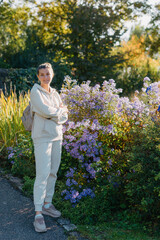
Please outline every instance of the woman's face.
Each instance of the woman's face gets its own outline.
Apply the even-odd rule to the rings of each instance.
[[[49,68],[41,68],[43,69],[39,69],[39,74],[37,76],[41,84],[41,86],[51,85],[50,84],[54,75],[51,69]]]

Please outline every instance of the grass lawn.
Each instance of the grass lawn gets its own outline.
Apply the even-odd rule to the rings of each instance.
[[[91,240],[160,240],[160,233],[159,236],[155,237],[146,233],[142,230],[141,229],[133,230],[126,230],[121,228],[115,227],[110,224],[106,223],[106,224],[94,226],[80,225],[77,226],[79,231],[80,233],[81,231],[81,235]]]

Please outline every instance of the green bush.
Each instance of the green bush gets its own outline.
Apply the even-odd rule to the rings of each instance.
[[[124,188],[124,192],[126,195],[126,199],[128,202],[128,208],[134,212],[137,211],[141,215],[143,220],[148,221],[159,222],[160,214],[160,135],[159,137],[160,124],[157,122],[151,122],[146,128],[141,131],[133,132],[134,136],[133,140],[132,147],[128,153],[128,171],[126,174],[124,184],[125,184]]]
[[[5,83],[6,87],[5,95],[6,95],[12,91],[12,89],[16,87],[16,92],[18,96],[19,94],[19,92],[26,92],[30,89],[31,89],[34,83],[37,82],[36,71],[36,69],[34,68],[31,68],[27,69],[8,69],[8,74],[7,78],[4,83]]]
[[[10,88],[15,88],[16,85],[16,92],[18,96],[20,91],[21,92],[25,93],[29,90],[31,89],[34,84],[34,83],[38,83],[36,67],[33,68],[23,69],[22,68],[16,69],[8,69],[8,75],[7,75],[5,80],[4,81],[6,88],[6,95],[11,92],[12,89]],[[51,84],[51,86],[57,89],[58,90],[60,90],[64,79],[65,74],[66,75],[71,75],[71,72],[67,65],[59,63],[51,63],[55,73],[55,75]]]

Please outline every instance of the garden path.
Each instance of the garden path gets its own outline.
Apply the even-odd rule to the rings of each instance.
[[[40,239],[47,240],[67,240],[68,238],[64,230],[56,221],[56,220],[48,216],[45,216],[45,219],[48,231],[45,233],[36,233],[33,226],[34,214],[34,206],[32,200],[22,195],[20,191],[18,191],[11,186],[7,179],[0,176],[0,240],[42,240]]]

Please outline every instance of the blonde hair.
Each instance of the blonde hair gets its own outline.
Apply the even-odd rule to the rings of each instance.
[[[54,72],[51,64],[49,63],[42,63],[44,64],[40,64],[37,69],[37,75],[39,75],[39,70],[42,69],[46,69],[47,68],[51,70],[54,75]]]

